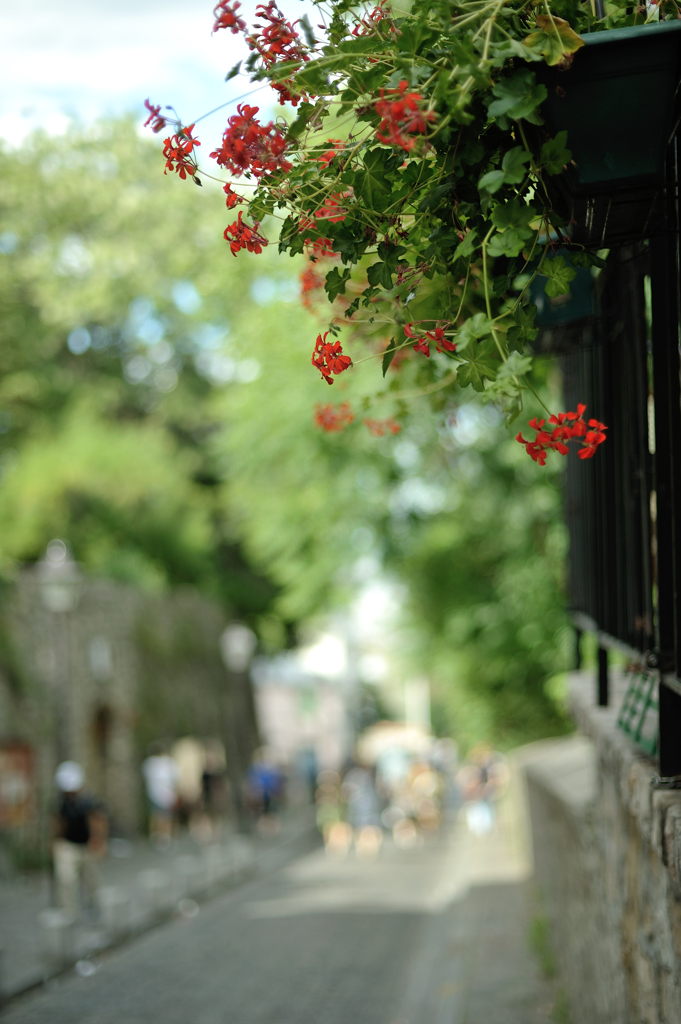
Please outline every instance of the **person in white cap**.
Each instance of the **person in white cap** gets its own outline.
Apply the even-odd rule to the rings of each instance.
[[[83,792],[85,774],[81,765],[74,761],[64,761],[58,767],[55,774],[55,782],[60,794],[57,812],[55,818],[52,850],[58,903],[74,917],[78,915],[80,901],[79,896],[81,877],[85,886],[89,907],[94,909],[98,880],[94,861],[106,852],[107,819],[100,802]]]

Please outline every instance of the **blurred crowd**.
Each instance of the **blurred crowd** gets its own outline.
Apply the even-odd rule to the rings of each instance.
[[[504,756],[481,744],[473,748],[464,762],[459,764],[456,744],[449,739],[434,741],[428,752],[416,752],[396,745],[380,751],[373,764],[356,760],[342,772],[326,770],[319,774],[315,797],[318,824],[327,852],[345,857],[353,848],[357,856],[370,859],[378,855],[386,838],[399,850],[410,850],[438,837],[444,825],[451,824],[461,812],[471,834],[483,836],[496,827],[498,804],[507,789],[508,767]]]
[[[199,843],[217,842],[230,816],[238,829],[256,832],[265,838],[279,833],[282,813],[288,803],[314,803],[317,823],[328,854],[340,857],[353,853],[364,860],[377,858],[386,842],[405,852],[437,839],[445,826],[461,817],[470,833],[481,837],[497,827],[498,806],[507,788],[509,773],[505,757],[482,743],[472,748],[461,763],[453,740],[430,738],[416,750],[407,743],[385,743],[371,754],[371,746],[358,744],[356,758],[339,771],[326,768],[319,771],[313,751],[302,751],[297,765],[282,766],[267,746],[257,749],[237,791],[230,784],[224,751],[220,743],[204,743],[189,737],[168,746],[152,743],[141,766],[147,804],[149,840],[160,853],[172,850],[180,834],[188,834]],[[96,911],[97,863],[107,852],[108,818],[106,807],[88,787],[82,766],[70,760],[58,766],[55,779],[57,793],[53,825],[52,854],[56,902],[70,913]]]

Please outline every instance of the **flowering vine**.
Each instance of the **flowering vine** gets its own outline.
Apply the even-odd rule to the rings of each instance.
[[[555,14],[546,0],[529,5],[510,0],[414,0],[408,12],[393,9],[387,0],[374,5],[335,0],[316,4],[321,21],[313,27],[306,15],[292,22],[273,0],[258,5],[255,24],[248,28],[237,0],[221,0],[213,10],[213,31],[242,35],[245,55],[227,77],[245,73],[255,83],[267,82],[291,116],[263,120],[258,107],[242,101],[228,119],[220,144],[210,154],[223,174],[227,209],[245,208],[223,232],[232,253],[260,253],[269,240],[262,224],[279,219],[279,251],[306,257],[310,263],[301,275],[301,298],[315,313],[322,294],[331,304],[327,328],[318,334],[310,362],[328,384],[366,359],[379,361],[384,376],[395,367],[410,384],[409,396],[429,396],[469,387],[502,405],[510,421],[519,415],[529,392],[536,310],[529,293],[532,282],[541,281],[550,300],[568,293],[577,269],[603,265],[599,255],[571,242],[553,183],[573,158],[565,131],[551,137],[540,113],[548,91],[534,71],[542,64],[568,66],[584,42],[578,33],[635,22],[641,16],[622,0],[610,0],[606,19],[596,23],[589,4],[576,3],[571,10],[572,25]],[[571,441],[579,442],[579,458],[591,459],[606,437],[606,427],[595,419],[585,422],[579,411],[529,421],[535,438],[516,437],[533,460],[543,465],[550,450],[564,455]],[[195,130],[147,99],[148,124],[155,133],[174,126],[164,145],[165,169],[199,182]],[[368,419],[366,425],[390,422],[390,416]],[[389,387],[375,401],[391,402]]]

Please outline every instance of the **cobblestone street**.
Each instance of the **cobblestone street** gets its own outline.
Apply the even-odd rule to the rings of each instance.
[[[528,917],[525,884],[528,869],[516,831],[507,824],[485,838],[471,836],[460,823],[438,842],[405,852],[386,843],[378,860],[334,859],[319,849],[298,858],[268,877],[256,879],[200,908],[195,917],[173,920],[129,945],[89,961],[96,969],[84,978],[75,971],[8,1006],[3,1024],[202,1024],[418,1024],[538,1024],[549,1021],[553,997],[527,947]]]

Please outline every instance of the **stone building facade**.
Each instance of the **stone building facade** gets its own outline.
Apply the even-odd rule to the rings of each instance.
[[[555,953],[570,1006],[571,1020],[596,1024],[677,1024],[681,1019],[681,790],[658,788],[658,765],[616,727],[624,689],[624,678],[613,672],[611,706],[596,706],[596,677],[586,672],[571,675],[571,708],[581,732],[575,736],[533,744],[521,751],[528,791],[536,876],[552,928]]]
[[[50,611],[42,599],[38,573],[28,570],[2,596],[0,608],[0,828],[24,829],[27,842],[44,842],[53,793],[52,782],[55,765],[66,757],[83,763],[90,787],[107,802],[115,828],[124,834],[138,831],[144,820],[144,804],[140,765],[151,740],[171,742],[185,735],[221,741],[226,750],[229,776],[236,785],[259,741],[248,674],[228,674],[220,656],[220,637],[228,621],[223,609],[188,587],[157,596],[111,580],[83,580],[74,609],[67,611]],[[7,808],[21,781],[10,776],[22,765],[31,776],[31,792],[22,815]],[[3,749],[7,776],[2,779]],[[23,763],[16,752],[24,750]]]

